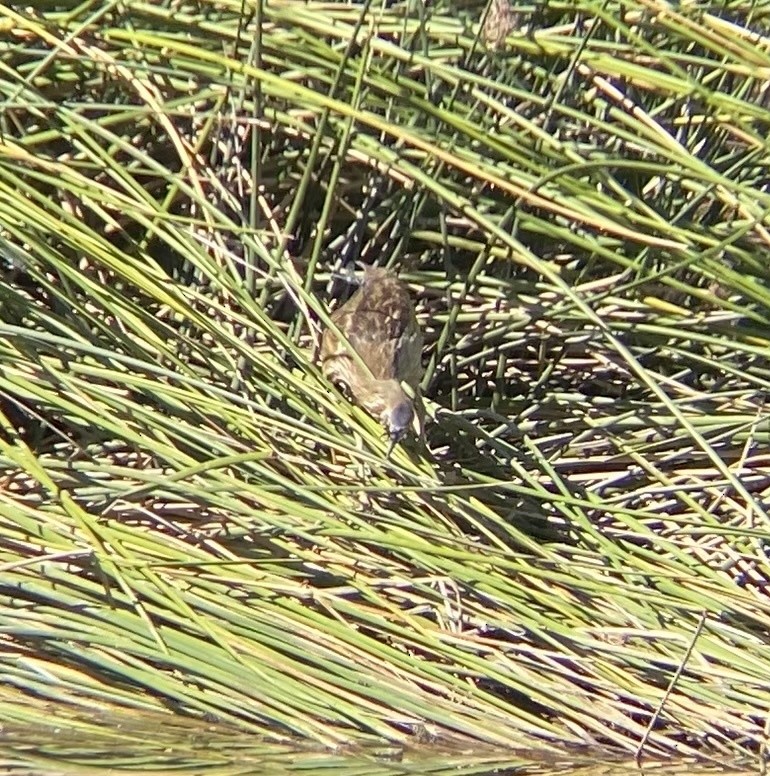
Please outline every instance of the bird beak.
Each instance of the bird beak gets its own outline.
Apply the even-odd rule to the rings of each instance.
[[[389,436],[390,440],[386,454],[385,459],[388,460],[396,445],[405,437],[407,430],[405,429],[398,428],[390,431]]]
[[[385,459],[388,460],[391,454],[399,440],[401,436],[394,434],[390,434],[390,440],[388,448],[386,452]]]

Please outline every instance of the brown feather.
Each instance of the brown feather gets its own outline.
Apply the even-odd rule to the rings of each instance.
[[[402,435],[401,421],[408,413],[411,417],[416,400],[420,430],[422,425],[422,406],[419,389],[423,343],[413,304],[407,289],[391,272],[381,268],[368,268],[360,287],[350,299],[331,315],[331,319],[347,340],[347,344],[331,328],[325,331],[322,339],[321,360],[324,373],[331,379],[346,384],[355,400],[386,425],[393,437]],[[362,369],[350,352],[349,347],[353,348],[368,369]],[[409,386],[415,399],[409,397],[399,385],[403,382]],[[406,414],[405,403],[409,410]]]

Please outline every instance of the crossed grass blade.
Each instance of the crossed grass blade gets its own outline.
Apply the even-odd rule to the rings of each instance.
[[[139,5],[132,29],[53,18],[51,27],[14,20],[37,68],[9,68],[7,94],[25,90],[36,125],[5,139],[3,230],[22,277],[3,288],[3,412],[25,416],[26,442],[4,422],[4,607],[16,683],[65,703],[103,693],[112,703],[160,705],[164,701],[276,735],[298,734],[329,744],[387,738],[400,742],[422,727],[514,746],[556,741],[632,748],[662,697],[704,610],[710,615],[649,744],[659,752],[683,751],[680,730],[725,752],[749,750],[762,736],[751,710],[765,708],[763,503],[767,465],[754,451],[762,433],[767,270],[752,254],[763,242],[762,142],[746,121],[766,119],[738,49],[682,14],[644,22],[644,9],[585,4],[594,21],[581,29],[567,14],[529,36],[509,35],[495,59],[473,58],[473,35],[454,14],[404,19],[382,9],[360,61],[347,55],[360,8],[267,5],[261,65],[246,58],[237,15],[185,19],[190,38],[182,43],[163,8]],[[374,170],[387,180],[386,193],[367,233],[382,236],[376,218],[396,232],[384,255],[411,265],[431,343],[429,385],[451,412],[436,412],[438,430],[454,434],[441,470],[403,454],[385,464],[377,426],[329,392],[310,362],[328,235],[348,229],[357,190]],[[224,93],[240,89],[234,127],[259,129],[265,153],[257,167],[275,224],[288,196],[298,232],[308,230],[317,267],[308,277],[287,257],[281,229],[250,229],[211,198],[221,173],[198,151],[213,142]],[[707,62],[718,84],[744,78],[733,94],[698,84],[706,108],[686,122],[679,105]],[[54,61],[70,102],[45,99],[40,77]],[[86,99],[71,87],[86,76],[122,100]],[[323,227],[313,234],[314,209],[302,207],[317,186],[324,203]],[[720,127],[706,153],[700,153],[701,127]],[[623,96],[610,76],[621,71],[635,90]],[[50,58],[34,48],[58,37],[63,46]],[[330,187],[315,173],[337,155]],[[720,326],[703,308],[738,313]],[[237,242],[246,243],[255,268],[245,268]],[[72,150],[71,160],[52,159],[57,143]],[[435,100],[429,81],[449,89]]]

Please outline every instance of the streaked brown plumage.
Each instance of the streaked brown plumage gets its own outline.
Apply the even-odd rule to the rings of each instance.
[[[331,315],[331,319],[346,339],[347,343],[330,328],[324,331],[321,348],[321,362],[324,373],[329,379],[343,383],[347,386],[354,400],[385,426],[391,438],[391,447],[402,438],[414,421],[416,407],[417,431],[421,436],[424,414],[419,389],[422,370],[423,339],[408,290],[391,272],[382,268],[367,268],[360,287],[350,299]],[[350,352],[349,346],[353,348],[368,369],[364,369]],[[402,386],[402,382],[409,387],[411,398]]]
[[[497,49],[503,46],[508,35],[516,24],[509,0],[492,0],[486,14],[481,32],[481,37],[490,48]]]

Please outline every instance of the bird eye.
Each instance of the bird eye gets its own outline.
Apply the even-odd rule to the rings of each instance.
[[[390,423],[391,435],[395,435],[400,436],[403,432],[411,423],[413,413],[411,405],[405,401],[396,406],[391,414]]]

